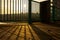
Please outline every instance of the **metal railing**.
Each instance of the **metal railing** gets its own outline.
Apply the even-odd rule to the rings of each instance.
[[[32,3],[29,2],[34,2],[34,1],[31,0],[1,0],[2,4],[1,6],[2,6],[1,8],[2,8],[2,12],[0,13],[1,16],[0,16],[0,21],[2,21],[5,22],[6,21],[8,22],[10,21],[11,22],[11,21],[15,21],[16,22],[16,21],[32,21],[33,20],[34,21],[33,19],[33,16],[35,16],[34,19],[38,18],[38,21],[40,16],[39,16],[39,14],[36,15],[33,15],[33,13],[32,12],[33,10],[32,9],[36,9],[32,7]],[[36,4],[39,4],[38,2],[35,2]],[[26,5],[24,5],[25,3]],[[36,7],[37,5],[35,5]],[[40,7],[40,6],[39,7]],[[25,7],[25,8],[24,7]],[[40,8],[39,9],[40,9]],[[39,13],[39,12],[38,12]],[[33,15],[33,16],[32,15]]]
[[[25,11],[25,8],[23,8],[24,4],[23,1],[26,3],[26,6],[27,6],[28,2],[27,2],[28,0],[25,1],[24,0],[2,0],[2,13],[1,14],[2,15],[2,18],[1,19],[2,21],[22,21],[22,20],[28,20],[28,7],[26,7],[27,10]],[[27,11],[27,12],[26,11]],[[26,15],[27,14],[27,15]]]

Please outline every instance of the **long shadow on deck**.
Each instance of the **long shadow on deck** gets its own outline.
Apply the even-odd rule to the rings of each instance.
[[[41,30],[32,24],[30,24],[30,25],[35,32],[41,40],[56,40],[54,38]]]

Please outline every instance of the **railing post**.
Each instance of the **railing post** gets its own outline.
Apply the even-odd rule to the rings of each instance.
[[[29,12],[28,10],[29,16],[29,18],[28,21],[30,25],[32,23],[31,14],[31,1],[33,0],[29,0],[29,5],[28,3],[29,9],[28,7]]]

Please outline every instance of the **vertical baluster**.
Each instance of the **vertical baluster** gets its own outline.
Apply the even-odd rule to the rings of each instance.
[[[13,11],[12,18],[13,16],[12,21],[14,21],[14,0],[13,1]]]
[[[22,1],[22,22],[23,20],[23,0]]]
[[[0,6],[1,4],[0,9],[0,22],[1,20],[1,12],[2,14],[1,8],[2,4],[1,6],[2,1],[1,3],[2,0],[0,0]]]
[[[18,21],[19,19],[19,0],[18,1]]]
[[[15,0],[15,21],[16,19],[16,15],[17,11],[16,13],[17,9],[17,0]]]
[[[4,14],[3,21],[5,21],[5,0],[4,1],[4,12],[3,16]]]
[[[21,8],[20,0],[19,1],[19,22],[20,20],[20,6]]]
[[[7,20],[5,21],[8,21],[8,0],[7,1]]]
[[[13,18],[14,22],[15,20],[15,0],[14,1],[14,5],[13,3],[14,7],[14,13],[13,16],[14,14]]]
[[[22,21],[22,0],[21,1],[21,10],[20,8],[21,12],[20,14],[21,18],[20,18]]]
[[[11,0],[10,1],[10,22],[11,20]]]
[[[21,20],[21,0],[20,1],[20,22]]]
[[[3,14],[3,0],[1,0],[2,2],[1,6],[2,4],[2,14],[1,15]],[[4,16],[0,16],[2,17],[1,20],[2,22],[3,17]]]

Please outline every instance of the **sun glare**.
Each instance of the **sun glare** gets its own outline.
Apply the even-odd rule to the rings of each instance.
[[[26,4],[24,4],[24,8],[26,8]]]

